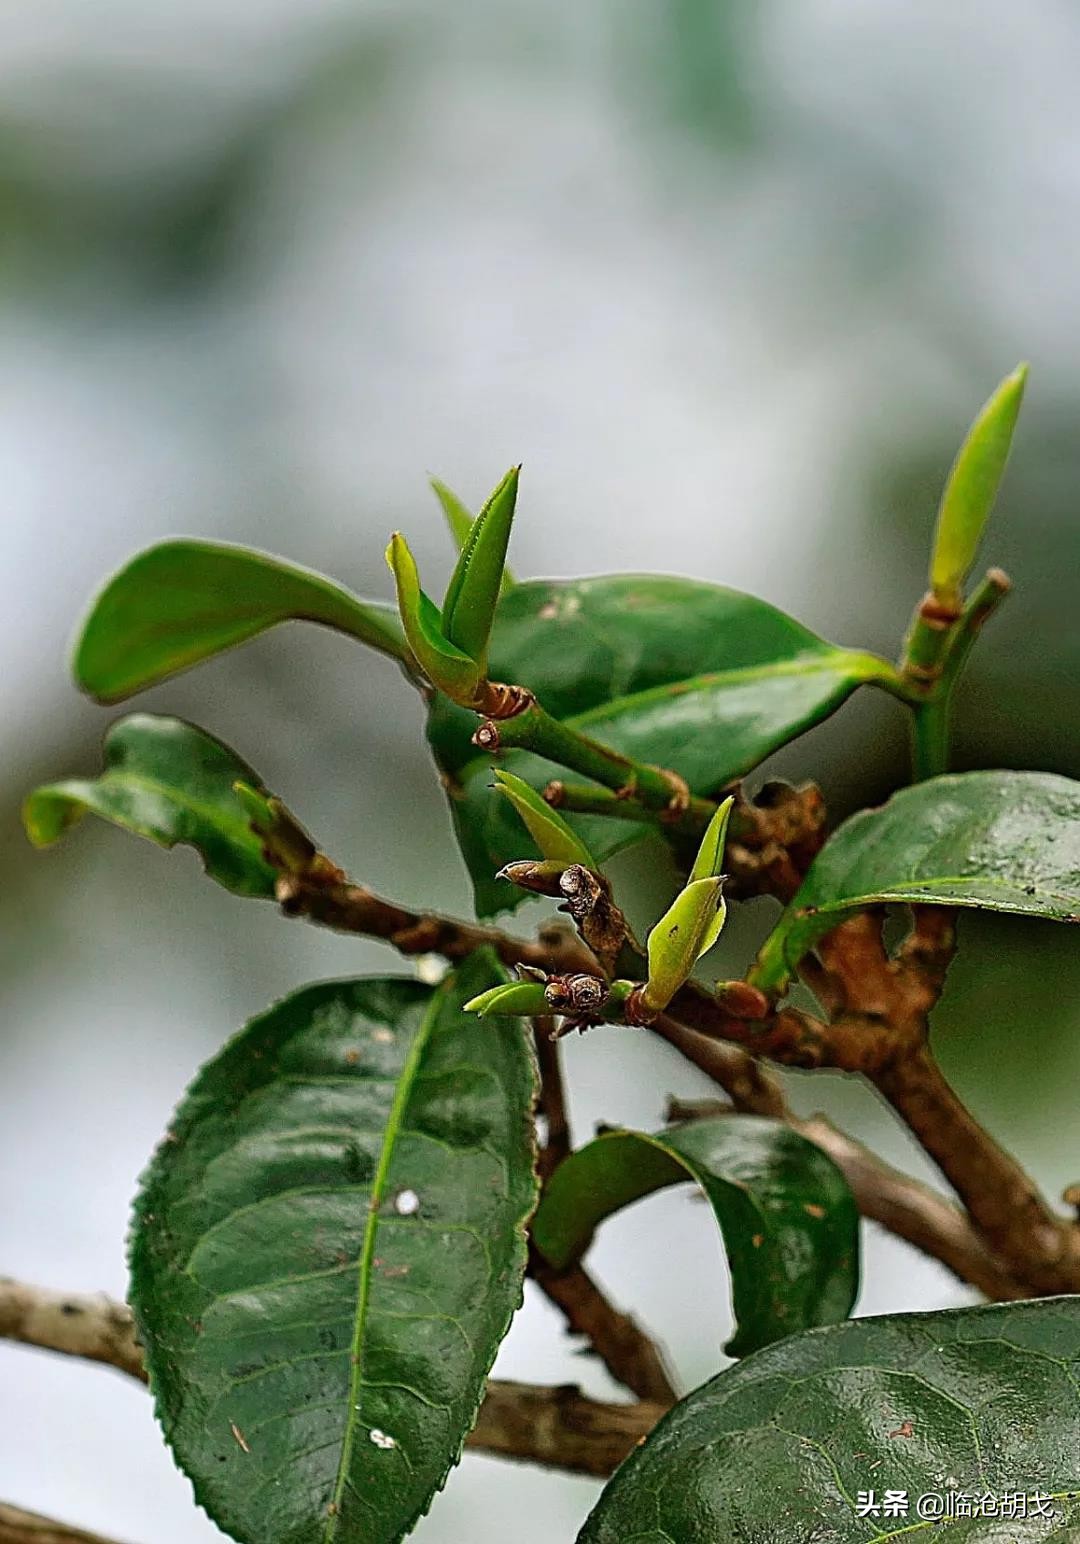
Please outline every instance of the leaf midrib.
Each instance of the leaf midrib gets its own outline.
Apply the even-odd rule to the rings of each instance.
[[[127,767],[108,767],[102,776],[93,780],[74,778],[68,783],[53,783],[53,791],[58,793],[67,787],[81,787],[91,789],[110,783],[132,783],[137,787],[144,787],[155,794],[162,794],[194,815],[200,815],[222,829],[234,828],[249,836],[249,827],[241,814],[232,819],[222,804],[205,804],[178,789],[175,783],[164,783],[139,772],[128,772]],[[80,803],[88,803],[84,798],[80,798]]]
[[[342,1509],[341,1503],[349,1476],[349,1469],[358,1426],[357,1411],[358,1396],[364,1384],[362,1353],[373,1272],[372,1267],[379,1222],[379,1208],[383,1199],[392,1159],[417,1070],[432,1033],[444,995],[440,992],[433,995],[404,1063],[387,1120],[384,1138],[370,1192],[368,1221],[358,1266],[359,1291],[350,1353],[352,1366],[345,1428],[333,1495],[333,1510],[328,1517],[323,1544],[331,1544],[337,1535]]]
[[[683,678],[619,697],[564,720],[571,727],[584,727],[610,719],[673,696],[687,696],[710,688],[723,689],[777,677],[824,674],[846,666],[849,673],[863,681],[884,684],[892,680],[892,668],[887,661],[872,654],[826,646],[819,650],[807,650],[783,661],[725,671],[706,672],[699,676]]]

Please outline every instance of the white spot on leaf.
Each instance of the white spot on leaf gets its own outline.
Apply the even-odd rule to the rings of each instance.
[[[394,1208],[398,1215],[405,1216],[414,1215],[419,1209],[421,1203],[418,1195],[414,1190],[406,1189],[398,1193],[394,1203]]]

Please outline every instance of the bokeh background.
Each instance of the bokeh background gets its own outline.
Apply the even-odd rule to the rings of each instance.
[[[265,546],[384,596],[386,533],[407,526],[427,574],[446,572],[451,551],[424,478],[432,470],[477,502],[512,460],[526,463],[513,563],[526,576],[637,569],[685,572],[763,593],[837,641],[894,652],[920,586],[937,490],[967,420],[1018,358],[1034,366],[1016,450],[987,548],[1019,586],[980,644],[957,716],[959,765],[1043,766],[1080,776],[1077,493],[1080,482],[1080,16],[1060,0],[877,0],[548,0],[547,5],[421,0],[187,0],[0,2],[0,451],[2,582],[0,1271],[63,1288],[123,1292],[127,1210],[136,1177],[191,1073],[243,1019],[309,978],[402,966],[376,946],[320,934],[210,886],[189,853],[168,855],[89,822],[55,852],[32,854],[19,830],[19,801],[36,780],[94,768],[108,713],[76,697],[67,675],[67,646],[91,591],[131,550],[169,533],[214,535]],[[320,630],[289,627],[151,695],[147,706],[188,715],[232,742],[359,877],[400,898],[462,909],[469,897],[412,698],[392,666]],[[1053,927],[971,920],[936,1029],[941,1056],[965,1095],[1053,1192],[1080,1176],[1076,1109],[1080,973],[1074,941]],[[204,1544],[217,1535],[168,1460],[143,1393],[116,1375],[0,1344],[0,1496],[140,1544]],[[716,1370],[729,1318],[722,1255],[706,1209],[669,1194],[609,1224],[593,1252],[596,1273],[661,1335],[684,1388]],[[593,1484],[468,1456],[416,1536],[426,1544],[553,1544],[571,1538],[597,1490]],[[578,1134],[600,1119],[655,1123],[667,1092],[703,1092],[696,1073],[644,1039],[600,1031],[566,1046]],[[903,777],[904,729],[892,702],[866,695],[777,759],[775,771],[819,777],[839,813]],[[870,1231],[860,1312],[954,1305],[966,1295],[943,1271]],[[613,1391],[530,1294],[498,1363],[504,1374]],[[822,1076],[792,1082],[801,1108],[825,1107],[905,1164],[919,1159],[865,1089]],[[726,945],[737,969],[768,919],[745,912]]]

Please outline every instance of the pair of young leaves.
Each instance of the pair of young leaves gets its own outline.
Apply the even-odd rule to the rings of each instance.
[[[503,478],[474,520],[452,491],[437,480],[432,484],[461,550],[440,610],[421,587],[416,562],[403,535],[394,534],[385,555],[395,578],[400,616],[410,649],[430,681],[454,701],[473,707],[486,670],[488,643],[499,597],[508,583],[505,562],[515,510],[520,468],[515,466]],[[1027,379],[1027,365],[1021,365],[1001,382],[975,419],[950,470],[940,505],[929,571],[931,590],[939,605],[959,610],[964,582],[975,561],[981,537],[1004,474]]]
[[[520,467],[507,473],[474,520],[449,488],[435,480],[433,486],[461,549],[440,610],[421,587],[416,562],[403,535],[394,533],[385,554],[395,580],[399,608],[406,639],[418,664],[436,687],[461,704],[472,705],[486,673],[488,643],[499,597],[507,583],[505,563],[516,503]]]
[[[707,827],[685,886],[650,932],[646,943],[648,974],[642,993],[643,1006],[655,1013],[662,1012],[688,978],[698,960],[717,942],[727,917],[723,893],[722,859],[733,800],[730,796],[719,805]],[[543,856],[543,868],[554,877],[574,864],[596,873],[599,866],[575,832],[528,783],[511,773],[495,770],[495,789],[511,802]],[[548,1011],[542,983],[529,981],[501,985],[471,1001],[465,1008],[481,1014],[541,1014]]]

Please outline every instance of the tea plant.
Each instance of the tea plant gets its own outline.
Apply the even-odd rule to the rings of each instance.
[[[435,985],[407,970],[308,986],[254,1019],[197,1074],[140,1183],[131,1238],[131,1309],[0,1286],[0,1331],[109,1362],[149,1381],[165,1436],[203,1507],[227,1534],[247,1544],[391,1544],[430,1507],[465,1445],[610,1480],[579,1537],[588,1544],[885,1538],[937,1522],[963,1539],[1046,1537],[1079,1521],[1080,1226],[1057,1212],[959,1100],[935,1062],[927,1027],[955,950],[958,910],[976,908],[1080,921],[1080,783],[1033,771],[948,772],[949,706],[975,640],[1010,588],[999,569],[967,587],[1007,458],[1026,380],[1022,368],[1004,381],[978,416],[945,483],[929,574],[898,662],[828,643],[763,601],[699,580],[636,575],[517,583],[505,565],[519,485],[513,469],[474,518],[444,485],[434,487],[461,553],[440,607],[426,594],[405,537],[389,542],[397,608],[359,599],[332,581],[257,552],[200,541],[167,541],[134,558],[95,601],[74,657],[78,685],[105,704],[120,701],[292,617],[325,624],[394,659],[427,704],[427,734],[482,921],[452,919],[378,896],[343,870],[235,751],[179,719],[134,714],[108,729],[101,775],[38,788],[25,805],[30,838],[46,846],[88,812],[164,845],[191,844],[218,885],[319,925],[384,940],[403,957],[439,956],[449,968]],[[604,1219],[648,1194],[689,1179],[707,1198],[723,1237],[733,1288],[735,1364],[679,1399],[655,1343],[601,1293],[582,1263]],[[613,1128],[571,1147],[557,1040],[603,1022],[658,1036],[718,1084],[717,1100],[673,1107],[652,1132]],[[745,781],[769,755],[868,687],[890,694],[911,718],[914,779],[880,808],[863,809],[831,832],[817,787]],[[486,1378],[529,1275],[634,1399],[622,1404]],[[772,1065],[858,1074],[906,1123],[956,1194],[952,1201],[895,1170],[822,1118],[800,1119],[789,1107]],[[944,1313],[850,1320],[858,1285],[860,1212],[942,1263],[990,1302]],[[649,837],[667,844],[685,881],[644,937],[636,936],[604,867],[617,851]],[[711,981],[707,961],[730,906],[763,894],[780,903],[769,933],[740,979]],[[560,913],[527,938],[486,921],[531,894],[551,898]],[[39,1538],[44,1524],[11,1511],[8,1538]]]

